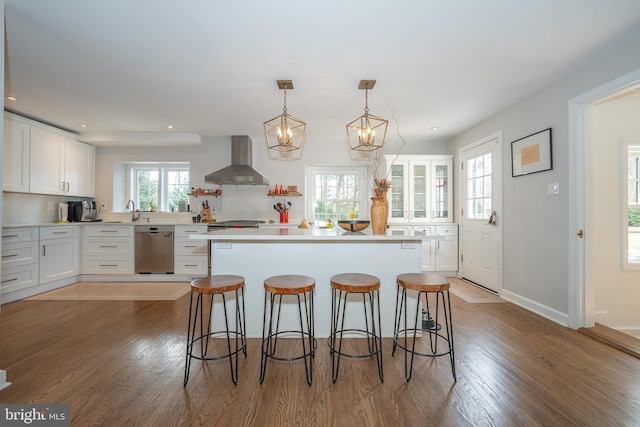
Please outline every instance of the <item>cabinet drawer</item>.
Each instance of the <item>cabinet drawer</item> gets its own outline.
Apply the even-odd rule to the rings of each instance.
[[[431,236],[435,235],[436,231],[436,227],[434,226],[414,226],[412,227],[413,231],[416,231],[425,233],[425,235],[430,236]]]
[[[174,260],[174,274],[189,274],[206,275],[208,268],[207,260],[207,256],[176,256]]]
[[[174,255],[201,255],[208,256],[208,240],[191,240],[187,238],[176,238],[174,242]]]
[[[38,259],[38,248],[39,244],[36,240],[31,242],[11,243],[3,243],[2,248],[2,269],[6,268],[23,265],[34,263],[37,263]]]
[[[74,226],[62,226],[58,227],[40,227],[40,240],[44,240],[65,238],[74,237],[78,236],[78,227]]]
[[[458,235],[458,227],[456,226],[436,226],[436,235],[441,236],[454,235]]]
[[[4,294],[26,288],[38,285],[38,265],[34,263],[29,265],[7,268],[3,268],[2,273],[2,277],[0,287],[0,294]]]
[[[39,238],[39,228],[3,228],[2,233],[3,244],[15,242],[33,241],[37,241]]]
[[[97,237],[122,237],[126,236],[129,237],[133,237],[134,233],[134,226],[92,226],[84,226],[84,236]]]
[[[134,264],[132,260],[127,258],[121,258],[115,259],[112,257],[86,257],[83,263],[82,274],[134,274]]]
[[[83,253],[86,255],[107,255],[105,256],[114,255],[129,255],[134,253],[133,239],[125,237],[121,238],[107,238],[85,237],[83,247]]]
[[[174,226],[174,236],[177,238],[183,237],[187,237],[192,234],[198,234],[202,233],[207,232],[207,225],[203,225],[193,224],[195,225]]]

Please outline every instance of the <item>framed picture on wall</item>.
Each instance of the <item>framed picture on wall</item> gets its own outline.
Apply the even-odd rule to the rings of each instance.
[[[552,129],[549,128],[517,140],[511,143],[512,165],[512,177],[515,177],[550,170],[552,169]]]

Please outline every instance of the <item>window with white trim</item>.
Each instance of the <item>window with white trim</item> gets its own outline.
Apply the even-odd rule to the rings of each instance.
[[[353,218],[368,219],[368,202],[367,195],[369,191],[365,178],[367,169],[355,167],[309,167],[307,169],[307,181],[306,190],[308,195],[307,200],[307,218],[322,223],[330,219],[335,222],[339,220],[345,220]]]
[[[626,217],[625,226],[626,258],[625,265],[634,264],[638,266],[632,268],[640,268],[640,145],[627,144],[626,181]]]
[[[137,209],[141,211],[177,211],[179,202],[183,200],[188,200],[189,186],[189,163],[162,164],[154,163],[141,163],[127,165],[130,182],[129,199],[133,200]]]

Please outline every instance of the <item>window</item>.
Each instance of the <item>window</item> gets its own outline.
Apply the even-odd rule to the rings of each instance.
[[[491,152],[469,159],[465,165],[467,174],[467,218],[472,219],[489,219],[492,213],[492,189],[491,185],[492,181],[492,162]]]
[[[363,168],[345,167],[309,167],[307,175],[307,193],[311,195],[308,199],[307,211],[311,213],[306,215],[314,221],[322,222],[329,219],[333,221],[344,220],[352,218],[369,218],[366,210],[368,205],[366,195],[369,191],[364,178],[366,172]]]
[[[626,179],[627,183],[626,187],[627,191],[626,204],[626,257],[626,264],[638,264],[640,267],[640,145],[635,145],[627,144],[627,168]]]
[[[188,200],[189,184],[189,163],[171,164],[147,164],[132,164],[128,165],[131,186],[129,198],[134,201],[137,208],[141,211],[177,211],[179,201],[184,200]]]

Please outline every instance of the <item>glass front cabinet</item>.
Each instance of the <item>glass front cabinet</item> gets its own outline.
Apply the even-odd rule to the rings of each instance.
[[[391,187],[387,195],[389,202],[389,223],[426,223],[453,222],[452,199],[452,167],[453,155],[386,155],[385,159],[389,176],[391,181]]]

